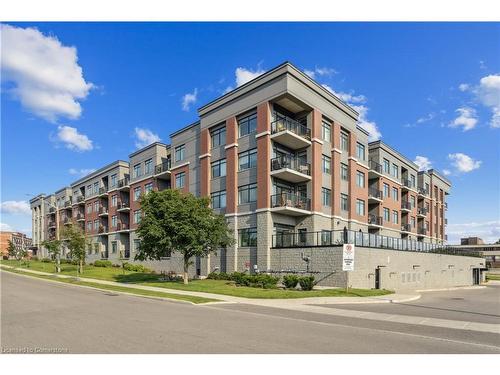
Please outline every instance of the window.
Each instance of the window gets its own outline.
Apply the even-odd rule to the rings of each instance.
[[[93,186],[93,193],[96,194],[98,193],[99,189],[99,183],[97,182],[95,182]]]
[[[383,197],[385,198],[389,197],[390,191],[390,189],[388,184],[384,183],[383,186]]]
[[[116,194],[112,196],[111,201],[111,205],[112,207],[116,207],[117,205],[117,196]]]
[[[112,252],[113,254],[117,253],[117,242],[115,241],[114,240],[111,244]]]
[[[357,143],[357,156],[358,160],[365,160],[365,146],[359,143]]]
[[[92,185],[88,185],[87,188],[87,196],[91,194],[92,194]]]
[[[116,187],[117,183],[117,174],[113,174],[111,177],[111,187]]]
[[[394,220],[392,220],[394,224],[398,224],[399,215],[398,211],[394,210],[393,209],[392,216],[393,216],[392,219]]]
[[[238,119],[238,127],[239,137],[242,137],[256,131],[257,127],[257,117],[256,112],[252,114]]]
[[[416,206],[416,200],[414,196],[410,196],[410,200],[412,208],[415,208]]]
[[[397,178],[398,178],[399,174],[399,168],[396,164],[392,164],[392,175]]]
[[[94,203],[94,212],[98,212],[99,210],[99,203],[100,202],[96,201]]]
[[[138,224],[139,222],[140,224],[141,218],[141,210],[135,210],[134,213],[134,223]]]
[[[394,201],[398,201],[398,189],[395,187],[393,187],[392,190],[392,198]]]
[[[141,168],[140,164],[136,164],[135,166],[134,164],[133,171],[133,177],[136,178],[140,177],[141,175]]]
[[[135,188],[134,189],[134,201],[138,201],[142,192],[142,190],[140,186],[139,186]]]
[[[363,172],[357,171],[357,186],[363,188],[365,187],[365,174]]]
[[[430,194],[430,190],[429,185],[428,183],[425,183],[425,189],[427,194]]]
[[[88,204],[87,207],[87,213],[92,213],[92,204]]]
[[[348,211],[348,195],[344,194],[341,194],[341,202],[340,207],[341,205],[341,210],[346,211]]]
[[[257,245],[257,228],[248,228],[244,229],[241,229],[237,232],[239,232],[239,247],[256,247]]]
[[[347,181],[348,181],[348,166],[346,164],[342,163],[341,164],[341,179]]]
[[[99,243],[94,243],[94,254],[98,254],[99,252]]]
[[[153,169],[153,163],[152,159],[149,159],[145,161],[145,175],[152,173]]]
[[[184,188],[185,184],[185,172],[181,172],[177,174],[176,173],[175,180],[175,187],[178,188]]]
[[[326,188],[322,188],[322,202],[323,206],[331,206],[331,190]]]
[[[99,220],[95,219],[97,220],[94,220],[94,230],[98,230],[99,226]]]
[[[383,169],[384,173],[390,174],[390,164],[389,160],[388,160],[384,158],[383,161]]]
[[[88,221],[87,224],[87,231],[92,231],[92,221]]]
[[[133,248],[135,252],[139,252],[140,246],[140,240],[136,239],[134,239],[133,242]]]
[[[384,208],[383,211],[383,216],[384,222],[390,222],[390,210],[388,208]]]
[[[92,244],[87,244],[87,251],[88,255],[91,255],[92,253]]]
[[[253,149],[245,152],[240,153],[239,156],[239,171],[245,170],[246,169],[253,168],[257,166],[257,149]]]
[[[145,190],[145,194],[146,194],[153,190],[153,184],[152,182],[150,183],[145,184],[144,188]]]
[[[180,145],[175,148],[175,160],[176,162],[184,160],[185,156],[185,145]]]
[[[322,123],[322,138],[324,141],[331,142],[331,125],[328,123],[324,121]]]
[[[365,201],[363,200],[357,199],[356,204],[356,214],[359,216],[364,216],[365,214]]]
[[[415,217],[411,217],[410,219],[411,227],[414,228],[415,228],[416,224]]]
[[[349,149],[349,147],[348,134],[341,132],[340,137],[340,142],[341,150],[346,151],[350,150]]]
[[[117,227],[117,217],[118,216],[114,215],[112,217],[112,227],[115,228]]]
[[[240,186],[238,189],[238,194],[239,204],[245,204],[249,203],[254,202],[257,200],[257,184],[249,184],[251,185]]]
[[[427,202],[426,201],[425,206],[427,213],[429,213],[430,209],[429,203]]]
[[[211,163],[211,176],[212,178],[216,178],[224,176],[226,176],[226,159],[221,159],[219,160]]]
[[[331,242],[332,236],[332,232],[327,230],[322,230],[321,233],[321,244],[324,245],[330,245],[332,241]]]
[[[226,206],[226,192],[225,190],[223,191],[215,192],[211,193],[211,204],[212,208],[216,209],[225,208]]]
[[[331,158],[325,155],[322,155],[322,163],[323,173],[330,174],[331,174]]]
[[[221,146],[226,144],[226,130],[225,126],[224,126],[211,131],[211,147],[213,148]]]
[[[416,179],[414,175],[410,175],[410,180],[412,189],[413,188],[415,188],[416,184]]]

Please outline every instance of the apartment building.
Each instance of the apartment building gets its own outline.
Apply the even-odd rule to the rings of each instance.
[[[224,215],[237,240],[230,248],[222,249],[209,258],[197,261],[193,272],[204,275],[216,267],[227,272],[249,269],[270,270],[273,250],[294,239],[295,243],[305,246],[331,243],[334,231],[348,231],[374,236],[382,241],[388,238],[398,245],[411,243],[412,248],[423,248],[421,244],[443,244],[446,239],[445,230],[446,197],[451,187],[449,182],[434,170],[420,171],[414,163],[383,142],[368,142],[369,133],[358,125],[358,112],[288,62],[284,63],[198,109],[199,120],[170,135],[171,144],[154,143],[129,155],[129,162],[117,161],[79,180],[48,197],[41,195],[32,201],[34,230],[37,234],[37,245],[42,237],[54,238],[56,229],[70,222],[81,224],[91,241],[88,251],[89,260],[100,258],[132,258],[141,243],[135,232],[142,214],[137,198],[148,191],[175,188],[200,196],[210,196],[213,210]],[[56,226],[56,210],[61,224]],[[45,217],[46,224],[39,223]]]
[[[32,246],[32,239],[25,234],[20,232],[6,231],[0,231],[0,254],[4,257],[8,257],[8,250],[9,242],[12,242],[18,251],[27,251],[31,250]]]

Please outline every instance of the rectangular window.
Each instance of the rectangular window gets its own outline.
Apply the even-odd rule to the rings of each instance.
[[[348,134],[341,132],[340,137],[340,142],[341,150],[346,151],[350,150],[349,149],[349,147]]]
[[[416,206],[416,200],[414,196],[410,196],[410,200],[412,208],[415,208]]]
[[[363,188],[365,187],[365,174],[363,172],[357,171],[357,186]]]
[[[427,183],[425,183],[425,189],[428,195],[429,193],[430,195],[430,191],[429,184]]]
[[[118,242],[114,241],[111,243],[112,253],[115,254],[117,253],[117,243]]]
[[[95,219],[97,220],[94,220],[94,230],[98,230],[99,226],[99,220]]]
[[[141,218],[141,210],[135,210],[134,213],[134,223],[138,224],[139,222],[140,224]]]
[[[179,188],[184,188],[185,184],[185,172],[181,172],[177,174],[176,173],[175,180],[175,188],[181,189]]]
[[[98,193],[99,189],[99,183],[97,182],[95,182],[93,186],[93,193],[96,194]]]
[[[390,193],[390,188],[388,184],[384,183],[383,186],[383,196],[384,198],[388,198]]]
[[[140,247],[140,240],[136,239],[134,239],[133,243],[134,251],[137,252],[139,251]]]
[[[239,232],[239,247],[256,247],[257,245],[257,228],[248,228],[244,229],[240,229],[238,232]]]
[[[117,217],[118,216],[114,215],[112,217],[112,227],[115,228],[117,227]]]
[[[348,195],[344,194],[341,194],[341,202],[340,207],[341,205],[341,210],[345,211],[349,211],[348,204]]]
[[[331,207],[331,190],[326,188],[322,188],[322,202],[323,206]]]
[[[87,251],[88,255],[91,255],[92,253],[92,244],[87,244]]]
[[[331,142],[331,125],[328,123],[323,121],[322,124],[322,138],[324,141]]]
[[[257,166],[257,149],[253,149],[240,153],[239,156],[239,171],[245,170],[246,169],[253,168]]]
[[[348,181],[348,165],[341,163],[341,179],[347,181]]]
[[[394,210],[393,209],[392,216],[392,220],[394,224],[398,224],[399,215],[398,211]]]
[[[383,161],[383,169],[384,173],[390,174],[390,164],[389,160],[388,160],[384,158]]]
[[[153,190],[153,184],[152,182],[150,183],[145,184],[144,189],[145,187],[145,194],[146,194]]]
[[[410,219],[411,227],[414,228],[415,228],[416,224],[415,217],[411,217]]]
[[[240,186],[238,189],[238,194],[239,204],[245,204],[258,201],[257,200],[257,184],[249,184],[251,185]]]
[[[211,193],[211,207],[215,209],[219,209],[227,207],[226,206],[226,192],[225,190],[223,191],[215,192]]]
[[[330,174],[331,174],[331,158],[325,155],[322,155],[322,165],[323,173]]]
[[[87,224],[87,231],[92,231],[92,221],[88,221]]]
[[[153,172],[153,163],[152,159],[149,159],[145,161],[145,175],[147,175]]]
[[[142,192],[142,190],[140,186],[139,186],[135,188],[134,189],[134,201],[138,201]]]
[[[398,201],[398,189],[394,187],[392,189],[392,198],[394,201]]]
[[[400,177],[399,176],[399,168],[396,164],[392,164],[392,175],[396,178]]]
[[[111,201],[111,205],[112,207],[116,207],[117,205],[117,196],[116,194],[112,196]]]
[[[212,178],[216,178],[224,176],[226,176],[226,159],[220,159],[220,160],[212,162],[211,165],[211,176]]]
[[[88,204],[87,207],[87,213],[92,213],[92,204]]]
[[[361,144],[358,141],[357,146],[357,156],[358,160],[366,160],[365,157],[365,146]]]
[[[364,216],[365,214],[365,201],[363,200],[357,199],[356,204],[356,212],[358,216]]]
[[[211,147],[214,148],[221,146],[226,144],[226,130],[225,126],[224,126],[211,131]]]
[[[100,202],[96,201],[94,203],[94,212],[98,212],[99,210],[99,203]]]
[[[410,177],[411,187],[414,188],[416,187],[416,179],[414,175],[410,175]]]
[[[178,146],[175,149],[175,160],[176,162],[184,160],[185,156],[185,144]]]
[[[383,211],[383,216],[384,222],[390,222],[390,210],[388,208],[384,208]]]
[[[134,164],[133,171],[133,177],[136,178],[140,177],[141,175],[141,166],[140,164],[136,164],[135,166]]]
[[[111,177],[111,186],[112,188],[117,186],[117,174],[113,174]]]
[[[256,131],[257,127],[257,115],[258,114],[254,113],[247,116],[239,118],[238,121],[238,133],[240,138]]]

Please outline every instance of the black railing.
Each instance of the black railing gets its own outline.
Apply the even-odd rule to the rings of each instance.
[[[84,202],[85,198],[83,195],[79,195],[77,198],[77,202],[79,203]]]
[[[48,228],[54,228],[56,227],[56,223],[54,222],[49,222],[48,224]]]
[[[274,171],[286,168],[288,168],[307,175],[310,175],[310,164],[306,162],[299,158],[292,157],[287,155],[284,155],[279,157],[271,159],[271,171]]]
[[[371,225],[375,225],[382,226],[383,224],[383,220],[382,216],[372,215],[374,214],[369,214],[368,217],[368,224]]]
[[[418,188],[418,192],[419,194],[427,196],[429,193],[427,189],[423,188]]]
[[[383,196],[383,192],[382,191],[377,189],[378,188],[369,187],[368,190],[368,196],[374,198],[382,200]]]
[[[101,206],[100,208],[99,206],[99,214],[108,214],[108,208],[106,207]]]
[[[126,223],[119,223],[121,222],[117,223],[117,230],[119,231],[123,230],[127,230],[129,229],[129,225]]]
[[[130,178],[126,177],[125,178],[118,180],[118,186],[117,184],[118,188],[120,188],[125,187],[129,185],[129,179]]]
[[[85,219],[83,214],[79,213],[76,217],[77,221],[82,220],[84,220]]]
[[[425,228],[418,228],[418,229],[417,233],[421,235],[427,235],[427,229]]]
[[[69,208],[73,205],[72,204],[71,200],[67,200],[66,202],[65,200],[64,206],[67,208]]]
[[[369,168],[372,170],[377,172],[381,174],[382,172],[382,165],[375,161],[376,160],[369,159]]]
[[[417,211],[418,215],[427,215],[428,211],[427,208],[422,207],[417,209],[419,210]]]
[[[411,225],[409,224],[402,224],[401,227],[401,231],[407,232],[411,232]]]
[[[108,191],[107,187],[103,187],[99,188],[99,193],[100,195],[107,194],[107,189]]]
[[[271,130],[272,134],[278,133],[287,130],[299,136],[309,140],[311,139],[311,130],[297,121],[287,118],[279,118],[271,123]]]
[[[412,205],[411,202],[407,201],[402,201],[401,204],[401,209],[411,210],[412,209]]]
[[[99,226],[98,231],[98,233],[107,233],[108,231],[107,227],[105,226],[101,226],[103,225]]]
[[[49,209],[49,213],[51,213],[51,214],[56,212],[56,209],[52,207],[50,208]]]
[[[171,163],[169,159],[168,161],[162,163],[155,166],[155,174],[160,174],[164,172],[169,171],[171,167]]]
[[[286,193],[284,192],[279,194],[273,195],[271,197],[271,207],[275,208],[278,207],[288,207],[300,209],[310,211],[310,199],[297,194],[291,193]]]
[[[405,179],[403,179],[401,180],[403,187],[411,188],[415,188],[414,187],[412,183],[411,180]]]
[[[118,211],[119,210],[122,209],[126,209],[130,208],[130,206],[128,202],[119,202],[117,206]]]

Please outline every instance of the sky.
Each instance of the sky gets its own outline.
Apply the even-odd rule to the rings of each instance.
[[[457,243],[462,236],[477,235],[489,242],[500,239],[500,23],[10,23],[1,24],[1,184],[0,229],[31,233],[31,216],[28,202],[32,195],[54,192],[90,172],[118,159],[127,160],[130,153],[154,141],[169,143],[169,134],[197,120],[197,108],[285,61],[289,61],[360,112],[360,125],[370,131],[372,139],[381,139],[424,168],[436,168],[453,183],[448,200],[449,243]]]

